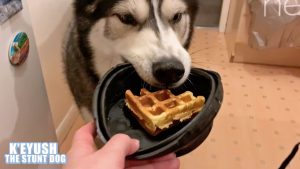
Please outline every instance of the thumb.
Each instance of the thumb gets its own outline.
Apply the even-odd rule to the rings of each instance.
[[[93,123],[89,123],[77,130],[74,136],[72,145],[70,151],[73,156],[85,156],[89,154],[91,154],[96,151],[95,143],[94,142],[95,128],[95,124]]]
[[[124,134],[118,134],[114,136],[105,144],[106,145],[102,148],[102,152],[112,153],[113,154],[117,156],[121,156],[121,158],[125,158],[125,157],[134,153],[138,150],[140,145],[139,140],[133,139],[132,139],[128,136]]]

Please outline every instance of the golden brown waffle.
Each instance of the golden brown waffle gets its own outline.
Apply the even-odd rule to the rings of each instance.
[[[173,95],[169,90],[163,90],[151,93],[147,90],[143,88],[140,92],[140,96],[136,96],[129,90],[126,91],[125,96],[125,101],[127,106],[132,112],[139,122],[148,133],[154,136],[158,134],[162,131],[168,129],[173,123],[177,121],[182,122],[190,118],[201,110],[205,102],[205,98],[202,96],[195,97],[192,92],[188,91],[184,93],[177,96]]]

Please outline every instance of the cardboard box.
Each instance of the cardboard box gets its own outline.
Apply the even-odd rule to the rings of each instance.
[[[253,35],[253,15],[247,1],[243,1],[242,6],[231,6],[231,10],[234,10],[234,8],[241,8],[242,10],[235,15],[239,15],[238,21],[230,21],[230,17],[228,21],[233,23],[233,22],[238,23],[236,26],[230,26],[234,28],[230,30],[226,30],[226,38],[228,46],[229,53],[231,61],[236,62],[250,63],[261,64],[274,65],[287,66],[300,67],[300,21],[299,16],[295,17],[289,22],[286,21],[279,23],[275,24],[268,24],[272,27],[266,27],[266,25],[258,25],[261,29],[260,35],[260,39],[255,38]],[[254,23],[254,25],[264,21],[265,18],[256,19],[258,23]],[[278,25],[281,25],[281,29],[278,28]],[[283,22],[286,22],[286,24],[282,26]],[[266,31],[264,31],[264,26],[265,26]],[[271,21],[274,22],[275,20]]]

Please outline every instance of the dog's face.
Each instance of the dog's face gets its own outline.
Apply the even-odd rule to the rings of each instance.
[[[153,86],[162,87],[162,86],[175,87],[181,85],[187,78],[190,72],[191,66],[191,59],[186,49],[189,45],[193,28],[193,22],[197,7],[196,1],[192,0],[95,0],[85,4],[85,9],[86,15],[77,12],[78,21],[82,24],[80,29],[85,30],[84,27],[87,27],[87,40],[89,43],[89,47],[94,56],[92,57],[101,57],[105,56],[110,57],[119,56],[132,64],[142,79]],[[86,23],[82,23],[82,19],[86,19]],[[76,5],[80,5],[80,0]]]

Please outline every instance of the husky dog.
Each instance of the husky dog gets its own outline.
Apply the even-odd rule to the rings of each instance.
[[[86,120],[91,118],[93,92],[99,80],[108,69],[117,64],[125,61],[131,63],[141,78],[149,84],[153,86],[174,88],[182,84],[187,78],[190,72],[191,66],[191,59],[186,49],[189,47],[193,30],[193,24],[198,5],[196,0],[75,0],[74,4],[75,12],[75,18],[71,25],[65,45],[64,62],[66,75],[69,86],[77,104]]]

